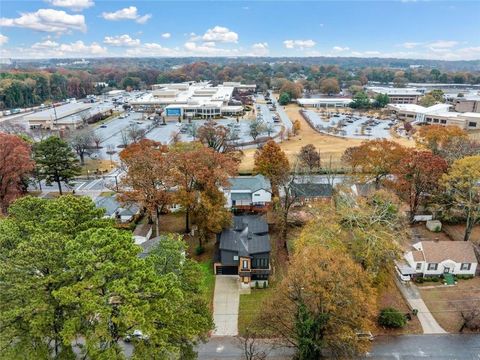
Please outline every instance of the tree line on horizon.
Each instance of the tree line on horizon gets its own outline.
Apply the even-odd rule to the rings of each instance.
[[[250,84],[255,84],[263,91],[273,87],[283,79],[300,82],[305,90],[314,92],[321,90],[321,81],[332,78],[336,79],[343,88],[354,86],[362,86],[371,81],[386,83],[392,82],[396,86],[403,86],[409,82],[422,82],[480,84],[480,71],[453,71],[425,68],[406,69],[382,67],[353,67],[334,65],[306,65],[299,62],[284,62],[251,64],[246,62],[220,64],[202,61],[182,65],[166,67],[133,65],[129,67],[119,66],[110,63],[96,65],[83,69],[50,68],[40,69],[7,70],[0,73],[0,109],[7,108],[28,107],[51,101],[58,101],[69,97],[82,98],[89,94],[99,94],[110,89],[148,89],[152,84],[188,81],[210,81],[215,84],[227,81],[237,81]],[[104,83],[108,86],[96,86],[97,83]]]

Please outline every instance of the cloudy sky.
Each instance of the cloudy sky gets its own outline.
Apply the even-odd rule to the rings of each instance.
[[[139,56],[331,56],[388,57],[455,60],[480,59],[480,1],[426,1],[416,0],[352,1],[195,1],[74,0],[1,0],[0,13],[0,56],[16,58]]]

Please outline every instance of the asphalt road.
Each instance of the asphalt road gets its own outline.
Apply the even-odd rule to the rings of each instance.
[[[372,351],[365,356],[364,359],[385,360],[406,360],[425,359],[448,360],[480,360],[480,335],[470,334],[446,334],[444,335],[416,335],[394,336],[382,336],[375,339]],[[245,359],[242,352],[241,345],[237,339],[232,337],[212,337],[208,343],[202,344],[198,347],[198,359],[203,360],[238,359]],[[291,359],[293,353],[292,349],[278,348],[271,349],[271,344],[267,343],[263,343],[262,348],[267,349],[269,354],[267,359],[276,360]]]

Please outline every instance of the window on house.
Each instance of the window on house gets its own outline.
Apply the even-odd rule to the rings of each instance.
[[[469,122],[469,127],[476,127],[477,125],[477,123],[475,122]]]
[[[269,264],[268,259],[269,258],[254,258],[252,262],[252,266],[253,268],[264,269],[268,269]]]
[[[234,261],[238,261],[239,259],[237,255],[234,255],[233,258]]]
[[[429,263],[428,266],[428,270],[437,270],[438,268],[438,264],[436,263]]]
[[[442,124],[446,124],[446,120],[445,119],[441,119],[440,121]]]
[[[259,196],[261,195],[257,193],[255,194],[253,195],[255,196]]]
[[[243,264],[242,267],[244,269],[248,269],[248,260],[243,260],[242,263]]]
[[[461,266],[461,270],[470,270],[471,268],[471,264],[469,263],[462,263]]]
[[[417,263],[416,266],[416,270],[421,270],[422,264],[421,263]]]

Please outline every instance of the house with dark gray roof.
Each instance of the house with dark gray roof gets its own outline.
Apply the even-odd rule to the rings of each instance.
[[[272,193],[270,181],[261,174],[253,176],[245,176],[233,177],[229,179],[230,185],[223,190],[227,200],[225,205],[229,208],[256,207],[263,207],[271,203]]]
[[[308,202],[317,201],[321,201],[325,200],[327,201],[331,200],[333,193],[333,189],[332,185],[323,183],[303,183],[293,182],[291,185],[292,193],[295,197],[297,203],[302,205]]]
[[[263,217],[258,215],[233,216],[233,225],[230,229],[226,229],[217,235],[217,243],[218,247],[216,256],[215,271],[216,275],[239,275],[242,283],[247,284],[255,285],[255,282],[262,282],[267,281],[270,273],[270,253],[271,249],[268,225]]]
[[[121,222],[128,222],[132,220],[135,215],[139,213],[140,209],[136,204],[123,205],[117,200],[115,196],[100,196],[95,199],[95,204],[97,208],[101,208],[105,209],[105,218],[112,218],[117,220]]]

